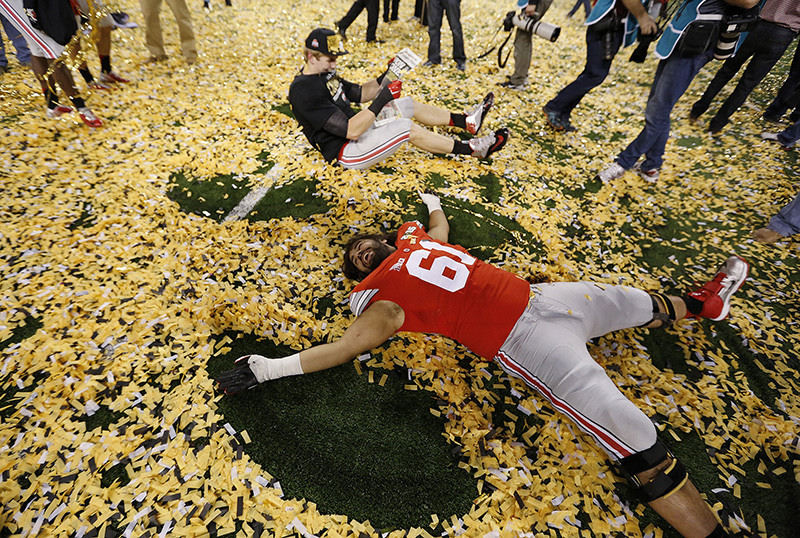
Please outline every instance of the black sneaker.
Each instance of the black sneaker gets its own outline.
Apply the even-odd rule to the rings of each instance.
[[[556,131],[564,131],[566,128],[562,121],[561,114],[554,110],[550,109],[545,105],[542,110],[543,110],[548,125]]]
[[[335,25],[338,34],[339,34],[343,41],[347,41],[346,30],[341,27],[340,22],[336,22]]]

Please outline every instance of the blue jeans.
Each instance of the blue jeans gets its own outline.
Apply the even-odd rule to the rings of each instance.
[[[611,34],[611,59],[605,60],[605,46],[606,32],[601,33],[594,30],[592,26],[588,26],[586,33],[586,63],[584,69],[575,80],[560,91],[556,96],[544,106],[548,109],[560,113],[564,118],[568,119],[572,111],[589,91],[598,86],[604,81],[608,74],[614,57],[620,48],[624,33],[621,26],[618,31]]]
[[[9,39],[14,45],[16,52],[16,56],[20,64],[25,65],[30,65],[31,61],[31,54],[26,42],[15,26],[2,15],[0,15],[0,21]],[[2,39],[0,39],[0,66],[7,67],[8,63],[6,57]]]
[[[466,58],[463,40],[463,34],[460,19],[460,4],[461,0],[429,0],[428,5],[428,31],[429,35],[428,60],[432,63],[437,64],[441,63],[440,42],[442,20],[444,14],[446,14],[453,38],[453,59],[458,63],[466,62]]]
[[[788,236],[800,233],[800,192],[793,200],[779,211],[780,212],[769,221],[768,228],[773,230],[784,236]]]
[[[630,169],[635,165],[640,156],[644,155],[645,159],[641,166],[643,170],[659,169],[663,163],[663,156],[670,131],[670,118],[671,112],[677,102],[701,68],[713,57],[713,51],[709,51],[693,57],[683,58],[676,53],[661,61],[658,65],[645,110],[645,126],[637,137],[616,157],[616,162],[625,169]]]
[[[581,5],[583,5],[585,13],[584,17],[587,18],[591,10],[591,4],[590,0],[576,0],[576,2],[569,12],[567,17],[571,17],[575,14]]]

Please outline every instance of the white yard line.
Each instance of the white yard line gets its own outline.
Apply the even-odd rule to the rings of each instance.
[[[269,191],[271,187],[257,187],[249,192],[230,212],[223,220],[223,222],[229,222],[242,219],[247,216],[265,195]],[[277,164],[266,174],[265,179],[270,180],[273,185],[275,180],[279,176],[283,169],[283,167]]]

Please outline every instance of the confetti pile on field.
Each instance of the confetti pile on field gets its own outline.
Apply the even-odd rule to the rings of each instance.
[[[687,120],[688,108],[718,64],[704,70],[675,109],[665,168],[655,186],[630,173],[608,186],[591,179],[638,132],[655,61],[635,66],[621,52],[606,84],[589,94],[572,119],[579,133],[556,136],[544,124],[540,107],[583,68],[583,29],[559,3],[546,18],[564,28],[557,44],[536,40],[529,92],[502,91],[494,56],[470,62],[465,74],[455,70],[445,23],[442,67],[417,69],[404,81],[404,93],[455,110],[475,104],[490,87],[498,97],[486,127],[510,126],[512,140],[491,162],[430,156],[408,146],[371,171],[343,171],[323,163],[288,115],[287,88],[301,64],[301,41],[313,26],[331,26],[350,3],[282,3],[269,0],[235,0],[233,9],[216,2],[208,12],[191,2],[201,59],[191,67],[181,61],[172,16],[165,6],[162,14],[170,60],[147,66],[142,29],[114,31],[114,67],[135,80],[116,92],[91,94],[89,102],[106,126],[90,131],[73,116],[49,121],[31,75],[18,68],[0,79],[0,272],[0,528],[15,536],[105,536],[108,528],[132,536],[254,534],[348,536],[377,532],[370,522],[319,511],[314,503],[282,495],[280,479],[248,456],[247,445],[259,432],[234,430],[223,416],[205,363],[230,351],[228,334],[254,335],[296,349],[340,335],[351,318],[345,302],[351,285],[338,272],[341,246],[354,231],[391,230],[418,210],[413,192],[435,187],[461,238],[475,251],[515,273],[557,280],[588,279],[677,292],[707,278],[732,251],[750,260],[753,274],[733,303],[730,319],[720,323],[684,322],[663,332],[624,331],[591,343],[592,353],[626,395],[656,421],[664,438],[680,452],[682,440],[696,438],[715,472],[700,488],[731,530],[771,536],[798,518],[796,510],[777,522],[749,506],[769,506],[775,479],[797,489],[800,478],[799,284],[796,240],[765,248],[748,238],[797,193],[798,158],[758,139],[760,111],[782,80],[773,73],[719,139],[713,139]],[[618,495],[620,484],[601,450],[538,395],[444,338],[403,336],[347,367],[382,387],[387,370],[408,372],[407,389],[431,392],[431,413],[444,418],[444,435],[477,485],[471,510],[460,514],[431,514],[429,526],[379,530],[395,535],[519,533],[563,535],[662,535],[663,520],[642,521],[644,506]],[[401,5],[401,21],[378,27],[382,45],[363,44],[365,15],[348,31],[350,55],[340,61],[339,72],[355,82],[379,75],[393,53],[408,46],[424,57],[428,34],[410,17],[411,1]],[[489,45],[506,7],[464,0],[462,20],[469,57],[475,57]],[[222,218],[251,190],[260,188],[276,197],[283,212],[226,221]],[[499,241],[489,245],[456,228],[460,221]],[[125,1],[120,5],[141,23],[139,4]],[[109,479],[124,470],[127,481]]]

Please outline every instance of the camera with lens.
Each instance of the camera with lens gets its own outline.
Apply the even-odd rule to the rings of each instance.
[[[515,26],[520,29],[538,36],[549,41],[554,42],[558,39],[561,30],[558,26],[538,20],[538,17],[526,15],[524,9],[518,12],[516,11],[509,11],[503,21],[503,29],[508,32]]]
[[[726,17],[721,26],[718,39],[714,48],[714,58],[720,60],[724,60],[730,57],[734,54],[738,40],[742,32],[748,31],[751,25],[755,22],[756,18],[751,14],[740,14],[738,15]]]

